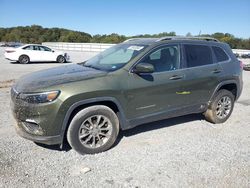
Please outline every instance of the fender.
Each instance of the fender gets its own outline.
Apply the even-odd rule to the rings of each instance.
[[[211,96],[208,102],[208,106],[210,104],[217,91],[223,86],[229,84],[235,84],[237,89],[237,94],[236,99],[238,98],[240,94],[238,93],[240,92],[239,89],[239,83],[235,80],[226,80],[221,82],[216,86],[216,87]]]
[[[98,102],[111,102],[115,103],[118,108],[119,112],[118,114],[118,118],[120,123],[120,128],[123,129],[127,126],[128,123],[126,119],[125,114],[120,104],[116,98],[110,97],[99,97],[97,98],[93,98],[80,101],[77,102],[72,105],[71,105],[66,114],[64,118],[62,127],[61,134],[62,139],[64,138],[65,132],[66,131],[69,119],[73,111],[78,107],[82,105]]]

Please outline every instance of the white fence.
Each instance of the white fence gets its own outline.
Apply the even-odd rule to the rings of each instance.
[[[45,42],[42,44],[50,47],[54,49],[62,50],[73,51],[90,52],[100,52],[114,45],[114,44],[95,43],[75,43],[57,42]],[[250,50],[236,49],[232,49],[234,53],[236,53],[240,55],[245,54],[249,54],[250,52]]]
[[[238,54],[241,55],[246,54],[250,54],[250,50],[238,49],[232,49],[233,52]]]
[[[44,42],[42,44],[52,48],[53,49],[63,50],[72,51],[90,52],[100,52],[108,48],[109,48],[115,44],[111,44],[95,43],[75,43],[57,42]]]

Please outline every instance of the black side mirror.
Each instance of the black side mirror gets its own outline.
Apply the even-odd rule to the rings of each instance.
[[[152,64],[148,63],[141,63],[137,64],[134,68],[132,72],[135,73],[139,74],[142,73],[153,73],[154,71],[154,66]]]

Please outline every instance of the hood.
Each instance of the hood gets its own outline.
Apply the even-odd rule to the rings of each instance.
[[[19,92],[33,92],[38,91],[41,89],[57,85],[84,80],[93,78],[103,76],[107,74],[107,72],[102,71],[87,67],[85,67],[82,65],[76,64],[72,64],[74,65],[68,65],[44,70],[32,73],[22,77],[18,80],[14,86],[15,89]]]

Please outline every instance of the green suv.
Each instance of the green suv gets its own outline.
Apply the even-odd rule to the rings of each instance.
[[[58,67],[33,73],[21,78],[11,89],[12,110],[17,122],[16,130],[20,136],[38,143],[49,144],[64,144],[66,140],[74,150],[82,154],[87,153],[97,153],[107,150],[114,144],[120,130],[129,129],[150,122],[193,113],[203,113],[206,120],[215,123],[223,123],[228,119],[232,112],[235,102],[240,96],[242,89],[242,66],[230,49],[229,45],[220,42],[212,38],[196,38],[166,37],[164,38],[131,39],[112,47],[83,63]]]

